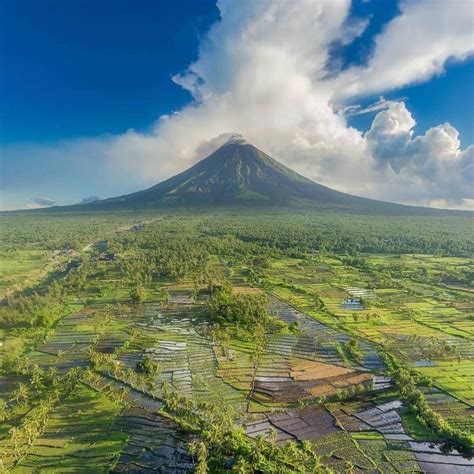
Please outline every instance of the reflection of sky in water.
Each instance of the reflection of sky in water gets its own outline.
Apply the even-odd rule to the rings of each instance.
[[[355,300],[346,300],[341,304],[341,308],[343,309],[352,310],[358,310],[363,309],[363,307],[360,302],[361,301]]]
[[[270,298],[269,311],[288,323],[298,322],[301,333],[299,337],[299,341],[294,348],[294,355],[302,357],[316,358],[325,362],[339,364],[344,363],[339,358],[334,343],[345,344],[350,340],[349,336],[321,323],[299,311],[294,308],[286,302],[275,298]],[[364,354],[363,368],[373,370],[377,370],[383,367],[383,363],[379,356],[375,347],[371,344],[365,341],[360,341],[360,347]],[[270,344],[273,339],[278,339],[283,336],[269,336]],[[306,352],[311,348],[311,353]],[[277,349],[281,350],[280,345]]]

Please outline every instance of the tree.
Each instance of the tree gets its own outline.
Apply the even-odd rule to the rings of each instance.
[[[170,300],[170,295],[168,291],[164,289],[160,289],[159,294],[159,298],[161,306],[164,308],[169,304]]]
[[[211,289],[211,296],[208,303],[208,310],[210,318],[223,325],[230,324],[237,324],[243,326],[247,331],[252,331],[258,326],[263,325],[271,319],[267,310],[267,300],[264,295],[256,294],[233,294],[231,285],[226,283],[219,286],[213,286]]]
[[[187,444],[187,448],[188,452],[191,456],[192,460],[192,464],[196,463],[195,462],[195,455],[197,454],[198,448],[198,444],[196,440],[193,440],[188,443]]]
[[[38,365],[34,365],[33,370],[32,368],[31,378],[30,380],[32,388],[36,390],[40,389],[43,383],[43,371]]]
[[[154,361],[150,355],[146,354],[144,358],[136,364],[136,370],[137,372],[146,374],[150,376],[154,376],[158,375],[161,369],[160,365]]]
[[[208,451],[207,447],[205,443],[201,441],[201,442],[198,443],[197,449],[197,453],[198,463],[196,469],[196,473],[201,474],[207,474],[209,471],[207,461],[208,455]]]
[[[133,302],[139,303],[143,303],[146,299],[148,295],[148,294],[146,290],[143,286],[137,286],[132,289],[130,293],[130,297]]]
[[[364,356],[364,354],[360,346],[359,342],[355,339],[352,338],[345,344],[345,348],[350,358],[360,363],[363,362]]]
[[[2,399],[0,399],[0,422],[1,422],[5,421],[8,417],[8,407],[6,402]]]
[[[20,383],[19,385],[13,394],[13,400],[19,404],[24,403],[28,400],[29,396],[29,390],[27,386],[23,383]]]

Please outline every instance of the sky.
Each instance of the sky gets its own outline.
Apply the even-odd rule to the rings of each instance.
[[[146,188],[192,165],[218,147],[229,133],[240,133],[253,144],[290,167],[320,183],[352,194],[401,203],[474,210],[474,0],[217,0],[75,0],[1,0],[0,5],[0,210],[68,204],[124,194]]]

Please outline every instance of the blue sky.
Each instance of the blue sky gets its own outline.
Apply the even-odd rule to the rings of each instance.
[[[181,107],[189,100],[189,94],[170,80],[171,75],[181,70],[197,56],[198,39],[219,16],[214,1],[138,1],[133,9],[129,0],[85,0],[73,1],[51,0],[7,0],[0,3],[2,45],[1,50],[2,71],[0,95],[2,127],[1,138],[3,143],[30,141],[46,141],[107,133],[119,133],[131,128],[145,128],[160,115]]]
[[[266,151],[309,177],[344,191],[393,201],[448,207],[471,207],[472,163],[474,84],[472,1],[453,0],[445,12],[442,2],[352,1],[303,0],[282,2],[277,6],[269,2],[193,0],[162,1],[84,0],[69,2],[58,0],[4,0],[0,5],[0,150],[2,161],[2,209],[8,209],[77,202],[90,195],[110,196],[140,189],[187,167],[218,143],[214,138],[226,132],[241,132]],[[352,178],[354,169],[361,170],[357,184]],[[416,30],[412,43],[406,37]],[[431,57],[433,49],[445,52]]]

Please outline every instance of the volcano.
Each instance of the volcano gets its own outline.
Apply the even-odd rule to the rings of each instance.
[[[221,206],[272,206],[339,210],[385,214],[436,214],[445,213],[450,211],[408,206],[359,197],[343,193],[314,182],[283,165],[245,140],[241,135],[234,134],[223,145],[207,157],[185,171],[147,189],[127,195],[72,207],[85,209],[130,208],[134,209],[160,207]]]

